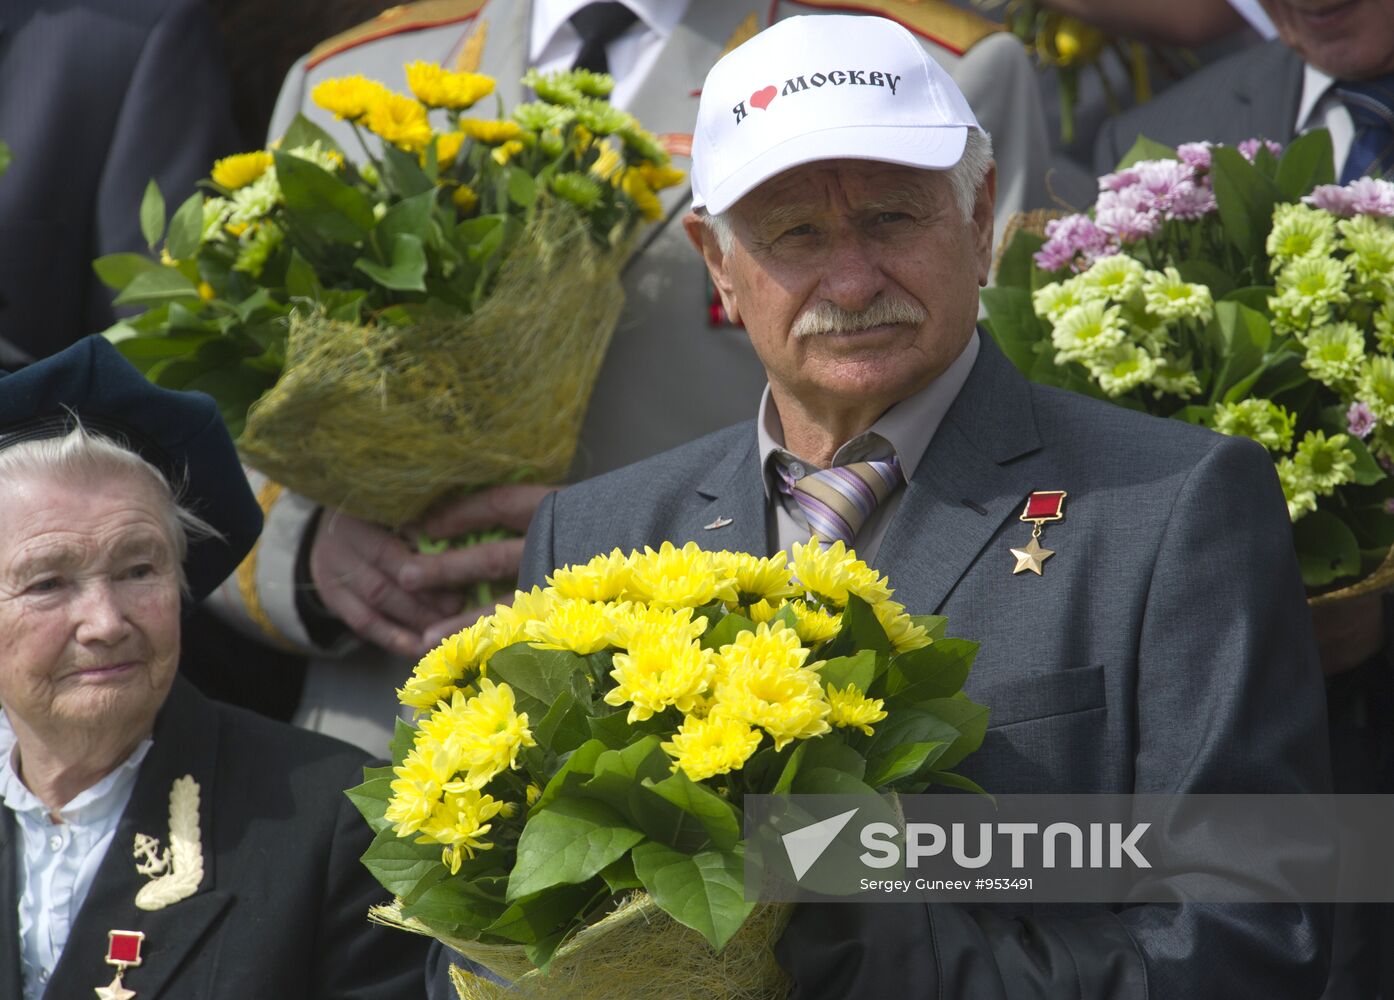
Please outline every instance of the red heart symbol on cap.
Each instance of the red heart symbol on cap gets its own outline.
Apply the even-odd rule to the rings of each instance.
[[[768,86],[760,90],[755,92],[751,95],[750,100],[751,105],[762,110],[766,109],[777,93],[775,86]]]

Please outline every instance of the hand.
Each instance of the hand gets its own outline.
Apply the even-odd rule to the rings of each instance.
[[[409,555],[396,578],[403,589],[412,594],[467,586],[483,581],[497,581],[517,578],[525,540],[519,537],[482,543],[465,548],[451,549],[437,555]],[[501,526],[524,534],[540,502],[558,487],[551,486],[515,484],[492,487],[436,506],[427,515],[420,527],[421,532],[432,538],[449,538]],[[456,610],[430,624],[425,631],[426,643],[431,645],[471,624],[492,609],[479,606]]]
[[[325,607],[361,638],[402,656],[419,656],[429,647],[424,634],[433,624],[459,611],[463,600],[456,594],[426,588],[404,589],[398,580],[411,555],[404,541],[385,528],[340,512],[324,510],[311,544],[310,575]]]

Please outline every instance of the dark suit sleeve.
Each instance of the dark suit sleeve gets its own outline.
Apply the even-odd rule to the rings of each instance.
[[[216,158],[236,151],[238,140],[231,114],[231,89],[220,39],[206,4],[192,0],[173,3],[153,27],[131,73],[130,83],[119,111],[94,197],[90,257],[119,252],[145,252],[146,245],[139,226],[139,208],[147,183],[154,178],[161,188],[170,216],[208,174]],[[94,278],[87,332],[102,330],[112,322],[111,291]]]
[[[525,591],[535,586],[546,586],[546,576],[558,567],[554,559],[554,535],[553,530],[557,492],[546,496],[535,513],[527,533],[524,552],[520,568],[518,586]]]
[[[1178,492],[1151,571],[1139,644],[1134,791],[1141,793],[1301,793],[1329,791],[1323,689],[1284,503],[1271,461],[1261,447],[1242,439],[1223,439],[1196,465]],[[1235,997],[1314,998],[1322,993],[1329,957],[1329,907],[1312,905],[1142,905],[1080,918],[1006,916],[990,906],[831,904],[799,907],[777,953],[796,982],[795,997],[973,997],[977,1000],[1014,1000],[1018,998],[1192,1000]]]
[[[372,831],[346,797],[338,793],[335,833],[328,856],[324,859],[325,895],[314,954],[319,962],[312,981],[317,985],[313,1000],[420,1000],[428,943],[426,938],[372,924],[367,917],[370,906],[387,901],[387,895],[359,861],[372,839]],[[335,787],[349,787],[361,781],[361,772],[355,767]]]

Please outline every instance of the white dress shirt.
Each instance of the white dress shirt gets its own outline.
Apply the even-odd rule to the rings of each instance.
[[[911,480],[943,418],[965,384],[980,350],[979,334],[975,331],[957,359],[928,386],[891,407],[866,431],[840,446],[833,456],[832,466],[876,459],[898,458],[906,483]],[[767,385],[762,397],[757,422],[757,439],[774,548],[790,553],[793,542],[806,543],[812,535],[804,513],[796,500],[778,489],[774,461],[782,461],[795,477],[820,471],[820,467],[785,449],[782,425]],[[869,563],[875,558],[890,521],[904,493],[904,487],[895,489],[873,512],[857,533],[854,544],[859,558]]]
[[[1330,131],[1337,177],[1341,174],[1354,137],[1354,124],[1348,109],[1333,91],[1334,79],[1308,63],[1304,68],[1303,87],[1295,124],[1296,135],[1318,128],[1326,128]]]
[[[52,823],[48,808],[24,785],[14,766],[15,735],[6,717],[0,713],[0,797],[15,816],[23,855],[19,866],[20,896],[18,908],[21,958],[25,1000],[40,1000],[59,960],[73,925],[114,836],[134,788],[140,765],[153,743],[146,738],[124,762],[94,785],[80,793],[61,809],[63,822]]]
[[[617,82],[609,100],[617,107],[628,108],[657,59],[662,47],[685,12],[689,0],[622,0],[636,16],[636,22],[609,45],[606,51],[610,74]],[[530,64],[545,72],[570,69],[580,51],[583,41],[568,19],[591,0],[534,0],[529,52]]]

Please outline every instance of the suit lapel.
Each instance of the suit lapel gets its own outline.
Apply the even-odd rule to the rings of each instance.
[[[1026,496],[1034,489],[1051,488],[1052,484],[1034,484],[1004,465],[1010,460],[1039,448],[1029,386],[985,333],[980,333],[980,354],[969,377],[932,440],[886,532],[875,561],[877,568],[890,577],[898,598],[913,614],[937,611],[1007,518],[1020,510]],[[1003,574],[1009,570],[1004,554]]]
[[[19,940],[18,906],[20,894],[18,871],[22,846],[14,817],[8,808],[0,806],[0,996],[19,997],[23,994]]]
[[[90,996],[96,986],[109,984],[116,970],[105,964],[109,929],[143,931],[142,964],[126,973],[126,984],[143,1000],[162,996],[167,982],[194,952],[217,917],[233,901],[229,892],[217,889],[213,844],[216,750],[219,723],[215,712],[179,678],[157,720],[153,745],[141,768],[132,797],[72,930],[47,992],[54,997]],[[169,796],[174,779],[191,773],[199,785],[204,877],[199,890],[192,896],[154,912],[137,909],[134,896],[148,880],[137,872],[131,850],[137,832],[155,836],[167,847],[169,828]]]
[[[744,445],[731,450],[697,489],[699,499],[691,514],[676,524],[675,545],[692,539],[705,549],[720,549],[766,555],[770,549],[763,481],[759,465],[755,431],[753,422],[741,426],[748,431]]]
[[[1267,42],[1262,61],[1256,60],[1235,85],[1235,98],[1248,108],[1249,119],[1247,133],[1251,137],[1267,138],[1286,143],[1295,136],[1297,113],[1301,99],[1304,75],[1302,62],[1295,52],[1279,41]]]

